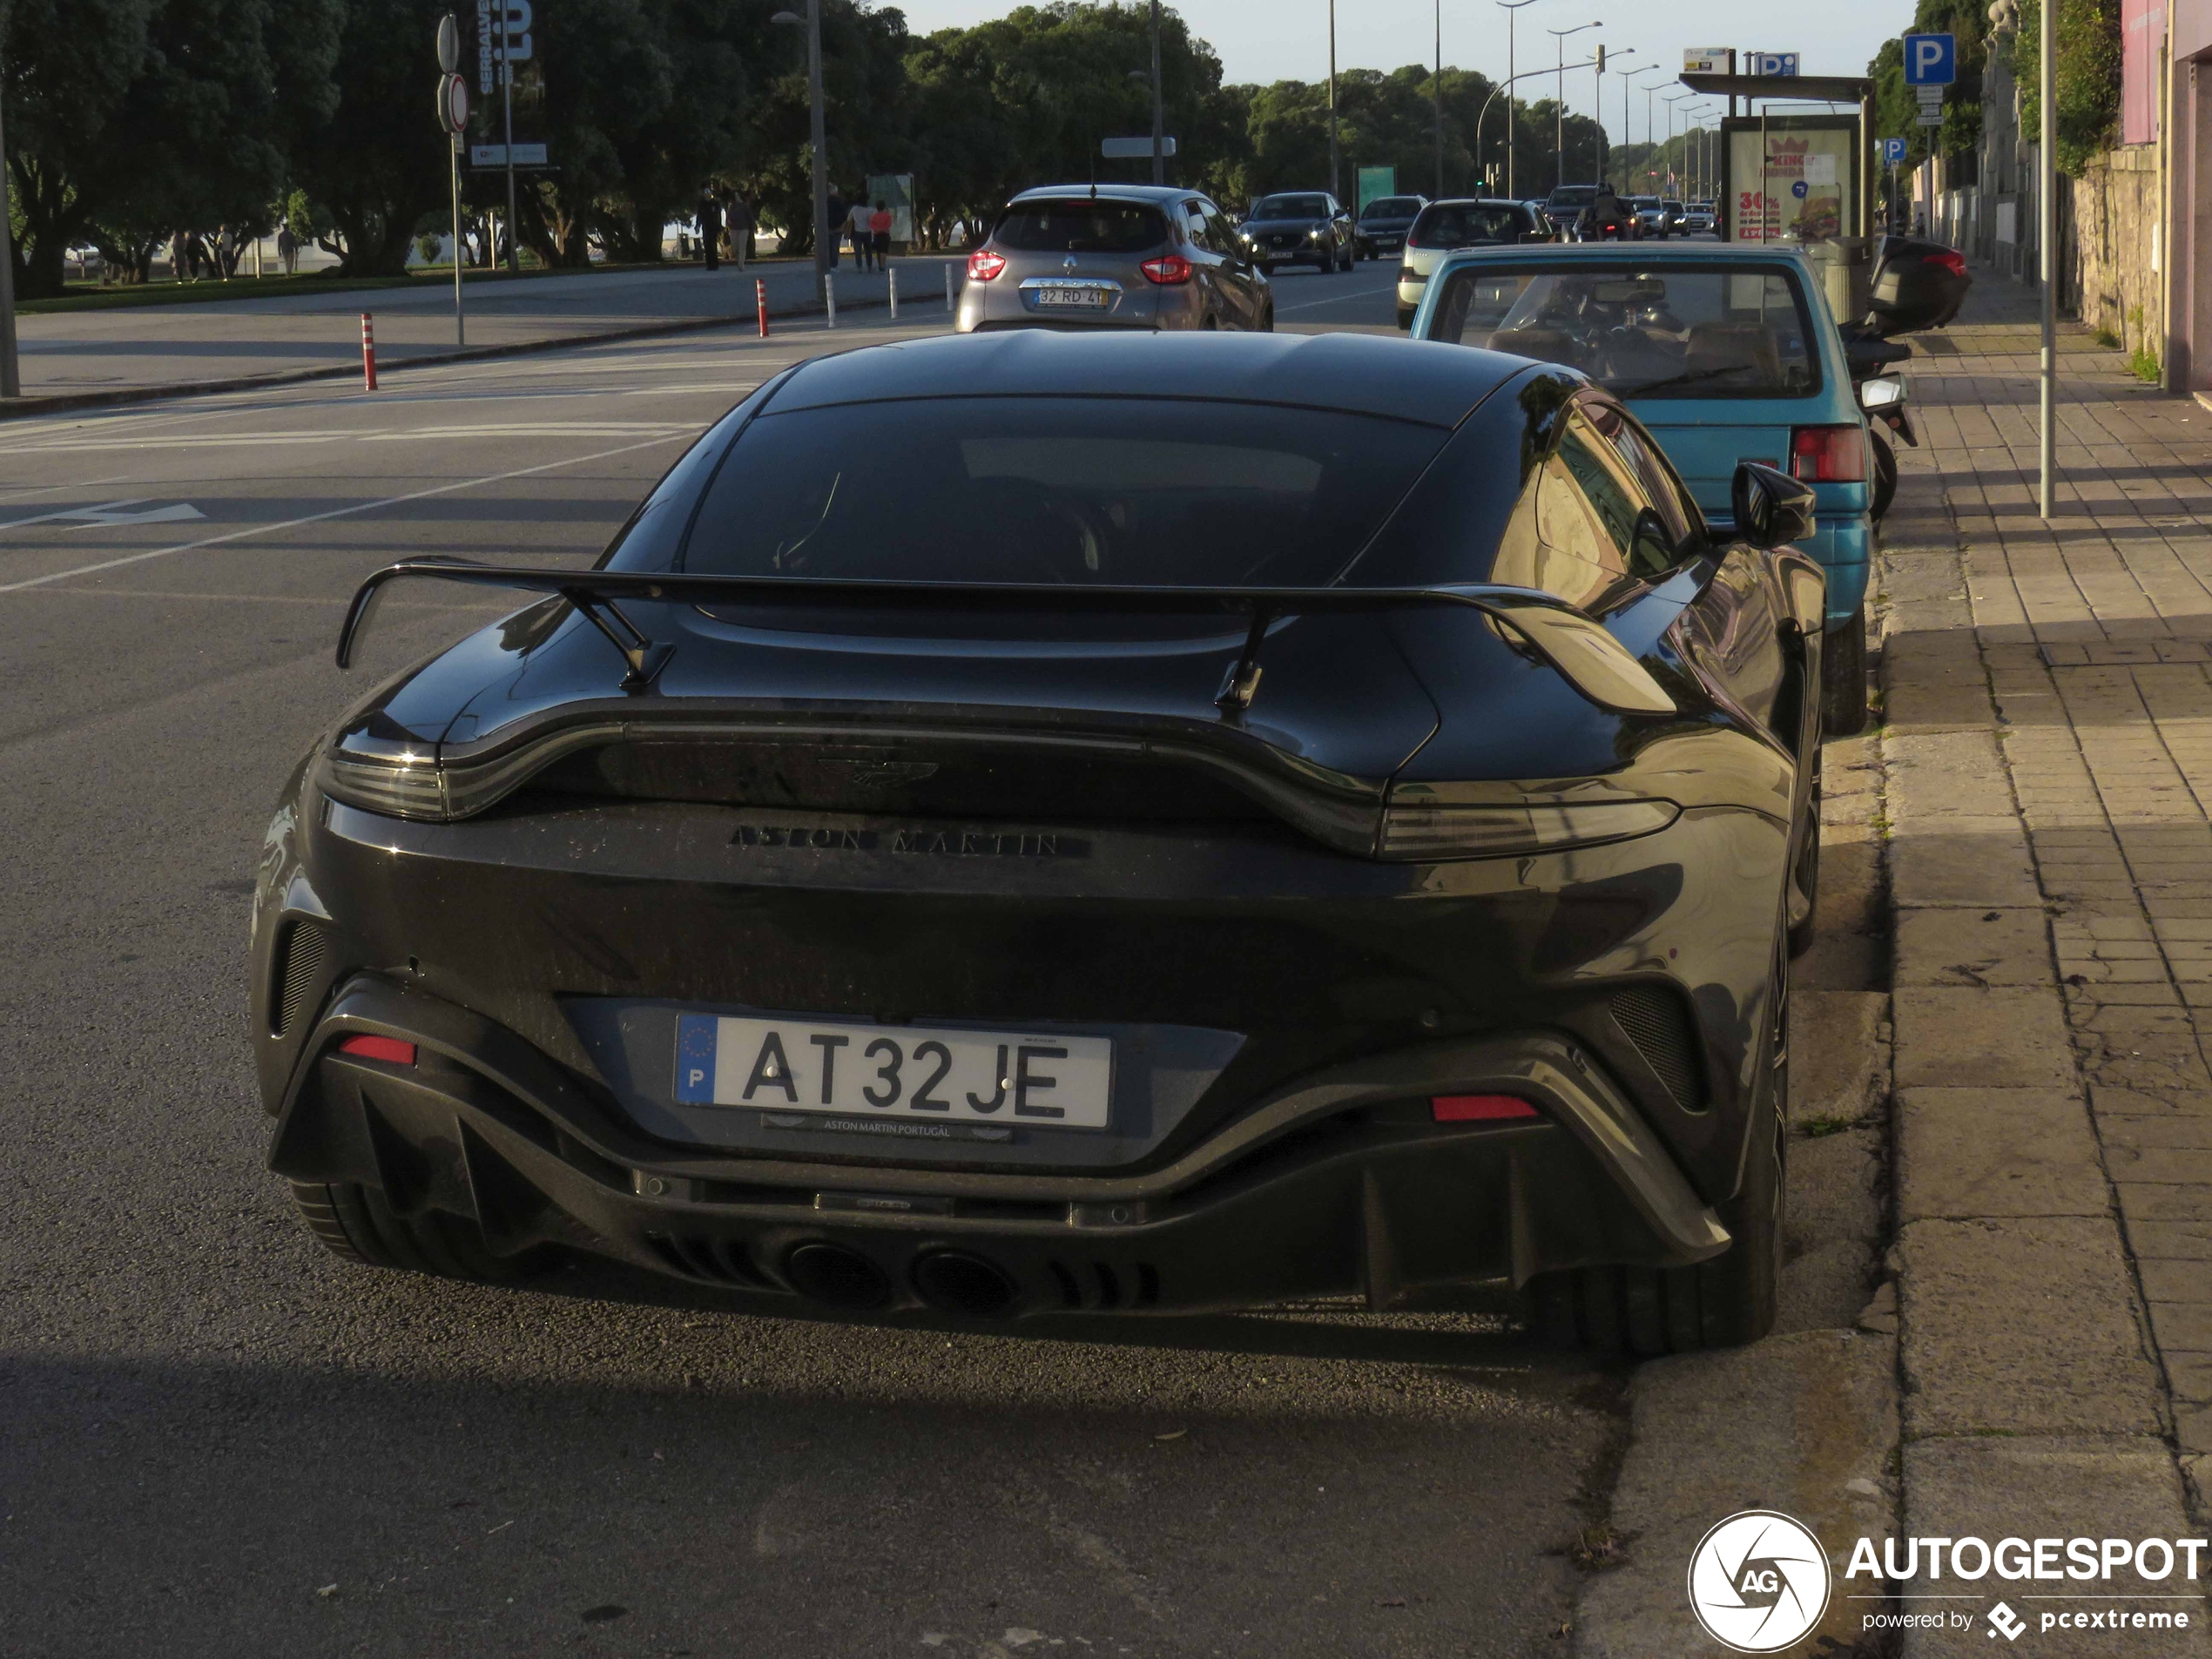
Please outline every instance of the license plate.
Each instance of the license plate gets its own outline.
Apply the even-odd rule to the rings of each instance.
[[[1110,1116],[1112,1043],[1106,1038],[685,1015],[678,1016],[675,1096],[682,1103],[853,1116],[1081,1129],[1105,1129]]]
[[[1089,307],[1103,307],[1109,303],[1109,293],[1102,289],[1043,288],[1035,291],[1037,302],[1042,306],[1066,306]]]

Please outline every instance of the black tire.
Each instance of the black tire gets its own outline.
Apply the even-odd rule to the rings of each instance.
[[[334,1254],[356,1264],[476,1282],[505,1281],[519,1277],[527,1268],[522,1258],[500,1258],[490,1249],[475,1223],[436,1211],[405,1218],[393,1211],[380,1190],[350,1184],[317,1184],[289,1183],[295,1204],[311,1231]]]
[[[1871,517],[1878,525],[1894,499],[1898,480],[1897,464],[1894,448],[1879,430],[1869,430],[1872,455],[1872,495]]]
[[[1275,331],[1275,314],[1271,305],[1262,314],[1258,331],[1271,334]]]
[[[1410,331],[1415,314],[1414,308],[1400,306],[1397,311],[1397,325],[1400,331]]]
[[[1752,1106],[1743,1176],[1735,1197],[1715,1207],[1733,1243],[1719,1256],[1694,1266],[1669,1268],[1589,1267],[1541,1277],[1528,1286],[1534,1321],[1544,1338],[1561,1345],[1645,1357],[1743,1345],[1770,1333],[1777,1316],[1783,1241],[1788,1101],[1788,957],[1779,950],[1770,989],[1764,1069],[1766,1080]]]
[[[1789,954],[1793,960],[1804,956],[1816,941],[1820,868],[1822,789],[1818,755],[1815,753],[1813,781],[1809,793],[1807,815],[1792,872],[1791,904],[1803,904],[1803,913],[1790,923],[1787,936]]]
[[[1822,651],[1822,726],[1826,736],[1837,738],[1856,736],[1865,730],[1868,718],[1866,683],[1867,637],[1864,606],[1846,624],[1826,633]]]

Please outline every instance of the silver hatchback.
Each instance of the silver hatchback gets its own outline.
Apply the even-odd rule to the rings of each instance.
[[[1273,307],[1268,277],[1250,260],[1224,213],[1205,196],[1185,188],[1087,185],[1042,188],[1022,192],[1007,206],[990,234],[969,258],[956,320],[960,332],[1026,327],[1124,327],[1138,328],[1272,330]]]

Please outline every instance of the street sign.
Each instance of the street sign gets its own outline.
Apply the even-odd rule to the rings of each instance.
[[[1943,125],[1943,113],[1940,108],[1932,109],[1923,108],[1916,117],[1916,125],[1925,128],[1936,128]]]
[[[1956,49],[1954,35],[1932,34],[1907,34],[1902,39],[1904,80],[1912,86],[1942,86],[1952,84],[1956,78]]]
[[[1735,51],[1731,48],[1684,49],[1683,58],[1683,73],[1734,74]]]
[[[438,89],[438,115],[442,127],[448,135],[456,135],[465,131],[469,120],[469,101],[466,79],[457,73],[448,72],[441,78]]]
[[[469,161],[471,168],[504,168],[509,163],[509,146],[502,144],[482,144],[470,146]],[[543,167],[548,166],[548,146],[545,143],[518,144],[512,145],[512,163],[516,168]]]
[[[1882,158],[1885,165],[1896,165],[1902,164],[1907,152],[1907,140],[1903,138],[1888,138],[1881,140]]]
[[[458,26],[453,14],[448,14],[440,20],[436,36],[436,52],[442,74],[455,74],[459,69],[461,47]]]
[[[1153,139],[1149,136],[1105,138],[1102,141],[1101,154],[1105,158],[1150,158],[1153,153]],[[1162,157],[1171,158],[1177,154],[1177,140],[1172,137],[1163,137],[1160,143]]]
[[[1362,213],[1372,201],[1397,195],[1396,170],[1395,165],[1359,166],[1356,175],[1357,208]]]
[[[1796,52],[1755,52],[1750,55],[1750,74],[1758,77],[1795,77],[1800,74],[1800,55]]]

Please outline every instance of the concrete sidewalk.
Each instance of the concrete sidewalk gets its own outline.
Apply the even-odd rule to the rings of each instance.
[[[388,365],[452,352],[456,347],[450,287],[425,281],[420,287],[362,290],[193,305],[148,306],[24,315],[18,322],[24,392],[34,398],[158,388],[185,390],[254,377],[356,368],[361,361],[360,316],[373,314],[380,362]],[[810,263],[779,262],[708,272],[695,263],[655,270],[537,277],[465,284],[468,347],[522,347],[659,328],[752,323],[757,314],[756,280],[765,284],[772,317],[819,314]],[[964,269],[964,256],[895,260],[903,308],[944,316],[948,276],[956,296]],[[857,272],[847,260],[835,274],[840,307],[882,308],[888,291],[886,274]]]
[[[1890,1258],[1899,1286],[1903,1533],[1925,1537],[2182,1537],[2200,1533],[2212,1452],[2212,1075],[2203,1039],[2212,980],[2212,414],[2139,383],[2076,327],[2062,337],[2059,507],[2048,525],[2036,514],[2034,295],[1983,272],[1962,325],[1916,341],[1912,399],[1925,448],[1899,452],[1905,476],[1885,536],[1884,750],[1893,902],[1898,1241]],[[2094,1589],[2134,1598],[2195,1591],[2182,1576],[2145,1582],[2124,1568],[2106,1583],[1915,1581],[1905,1591],[1959,1597],[1904,1605],[1973,1609],[1971,1628],[1907,1635],[1908,1654],[1991,1653],[1986,1613],[2000,1595],[2038,1631],[2037,1653],[2112,1652],[2112,1634],[2040,1630],[2043,1614],[2090,1605],[2052,1595]],[[2134,1652],[2209,1653],[2202,1599],[2118,1604],[2189,1612],[2191,1628],[2134,1637]]]

